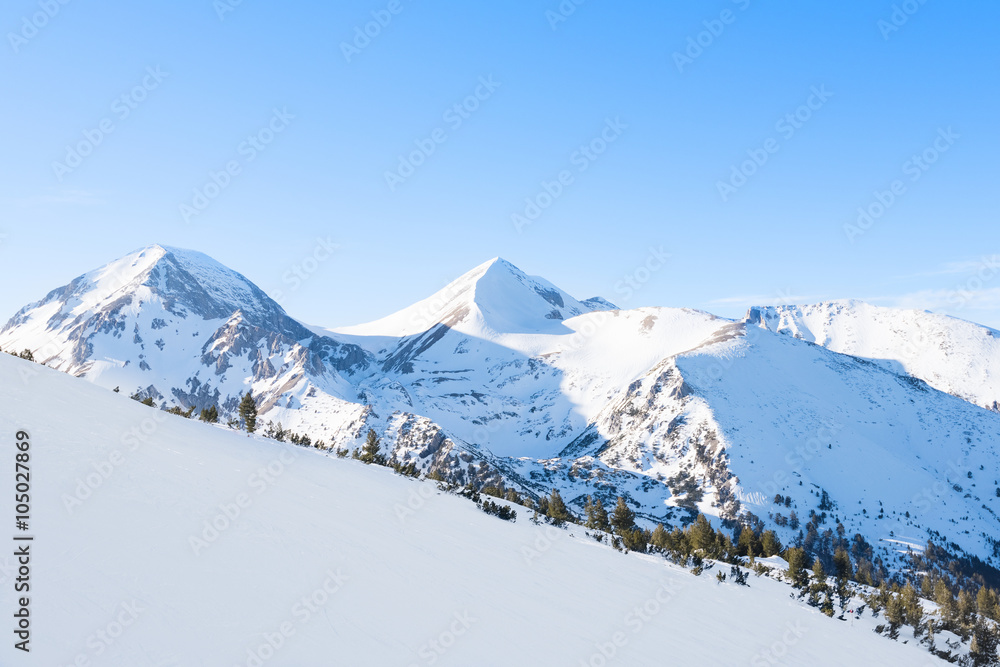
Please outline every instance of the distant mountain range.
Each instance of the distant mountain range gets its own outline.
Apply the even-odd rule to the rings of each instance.
[[[426,299],[375,322],[330,331],[299,324],[248,279],[198,252],[153,245],[85,274],[17,312],[0,332],[0,350],[31,349],[36,361],[110,389],[152,398],[159,407],[218,407],[225,418],[234,416],[241,393],[251,390],[261,417],[337,448],[358,446],[372,427],[391,456],[462,483],[498,480],[536,497],[556,487],[577,513],[590,493],[610,501],[623,494],[647,521],[681,521],[694,509],[727,520],[749,511],[791,543],[798,533],[785,516],[794,510],[805,524],[812,510],[823,530],[841,523],[849,536],[858,533],[877,546],[886,564],[933,537],[996,567],[1000,562],[1000,455],[1000,332],[930,312],[881,308],[852,300],[803,306],[756,307],[736,321],[687,308],[619,309],[601,297],[581,300],[499,258],[482,264]]]

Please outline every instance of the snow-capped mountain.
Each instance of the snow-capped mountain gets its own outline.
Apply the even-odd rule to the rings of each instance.
[[[560,324],[565,320],[591,311],[615,309],[614,305],[598,297],[582,302],[540,277],[530,277],[502,258],[494,258],[473,269],[429,297],[386,317],[367,324],[337,329],[339,333],[367,336],[402,338],[426,333],[442,326],[467,334],[482,337],[518,333],[558,333],[565,330]]]
[[[296,395],[318,384],[332,397],[351,390],[343,375],[365,369],[371,359],[361,348],[312,334],[246,278],[200,253],[155,245],[133,253],[78,278],[22,309],[0,331],[0,348],[31,348],[37,361],[109,388],[116,387],[164,402],[200,409],[214,403],[224,410],[233,410],[240,394],[251,386],[263,393],[263,408],[294,401]]]
[[[626,496],[647,521],[677,522],[694,510],[729,520],[749,510],[790,542],[798,533],[784,515],[793,510],[805,520],[813,511],[866,538],[889,564],[902,542],[919,547],[932,535],[995,566],[1000,562],[1000,544],[986,527],[1000,512],[1000,414],[992,411],[1000,369],[995,331],[948,317],[841,302],[804,307],[754,308],[738,323],[696,310],[665,308],[618,309],[600,298],[581,300],[499,258],[480,265],[425,300],[375,322],[331,331],[305,328],[245,278],[198,253],[153,245],[79,278],[23,309],[0,332],[0,349],[32,349],[37,360],[105,387],[153,397],[161,407],[217,405],[230,418],[243,391],[252,390],[263,422],[272,421],[333,447],[355,447],[373,427],[394,459],[463,483],[499,479],[535,496],[557,487],[573,509],[580,511],[587,495]],[[770,500],[777,494],[788,500],[780,508]]]
[[[787,306],[752,308],[744,319],[747,323],[815,343],[841,353],[871,359],[883,366],[922,379],[931,386],[983,407],[1000,411],[1000,331],[952,317],[923,311],[879,307],[856,301],[836,301],[804,306]]]

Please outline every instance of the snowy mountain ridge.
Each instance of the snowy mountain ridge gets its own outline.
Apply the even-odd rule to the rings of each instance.
[[[78,278],[18,312],[0,332],[0,349],[32,349],[37,361],[105,387],[152,397],[158,406],[202,409],[215,403],[230,418],[243,391],[252,390],[263,423],[271,421],[335,448],[356,448],[369,428],[377,430],[390,456],[461,483],[502,481],[536,497],[558,487],[574,511],[580,511],[587,495],[627,497],[645,521],[683,522],[695,510],[727,521],[750,511],[790,543],[796,535],[770,497],[787,496],[804,519],[822,492],[829,495],[837,522],[879,546],[886,564],[900,559],[898,537],[918,546],[938,535],[993,566],[1000,564],[1000,545],[989,531],[968,531],[965,525],[989,526],[1000,511],[1000,414],[992,410],[1000,396],[1000,354],[995,331],[953,318],[847,302],[751,309],[740,322],[689,309],[651,307],[621,310],[598,298],[581,301],[541,278],[531,277],[499,257],[480,265],[425,300],[372,323],[329,331],[303,327],[246,278],[199,253],[152,245]]]
[[[589,538],[581,527],[536,526],[522,507],[513,523],[486,515],[468,500],[440,491],[433,482],[403,478],[383,468],[160,413],[100,387],[0,354],[0,429],[29,441],[32,475],[31,527],[38,541],[32,544],[31,639],[29,659],[9,641],[0,646],[1,664],[245,666],[412,665],[612,664],[662,665],[666,654],[679,664],[883,664],[945,664],[914,641],[892,641],[871,631],[882,621],[858,610],[846,623],[789,598],[789,586],[765,576],[751,578],[749,587],[717,582],[712,570],[698,577],[656,555],[622,554]],[[0,605],[13,609],[17,556],[0,555]],[[121,435],[153,423],[136,448],[122,447]],[[87,493],[67,510],[65,499],[82,491]]]

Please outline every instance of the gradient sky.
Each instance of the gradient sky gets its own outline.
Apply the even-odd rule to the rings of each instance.
[[[85,271],[153,242],[196,249],[243,273],[304,322],[333,326],[369,321],[423,298],[474,266],[498,255],[582,298],[601,295],[624,306],[688,306],[736,317],[750,304],[847,298],[937,310],[1000,328],[1000,246],[997,228],[997,150],[1000,145],[1000,5],[994,2],[893,1],[770,3],[755,1],[583,3],[563,17],[558,0],[506,3],[388,0],[337,3],[187,0],[163,3],[7,0],[0,11],[4,94],[0,99],[0,320]],[[186,220],[180,209],[232,160],[240,169],[204,210]],[[518,229],[511,219],[565,170],[572,179],[536,219]],[[391,189],[384,174],[433,136],[443,140],[411,175]],[[101,125],[112,130],[69,172],[58,164]],[[269,127],[276,109],[291,115],[252,161],[247,138]],[[718,186],[754,154],[768,159],[724,198]],[[879,212],[878,191],[895,198],[865,229],[857,226],[859,207]],[[615,140],[592,159],[577,151],[604,133]],[[349,54],[345,50],[369,22],[390,20]],[[671,256],[661,269],[646,273],[651,248]],[[319,240],[338,245],[328,260],[312,264]],[[448,111],[479,91],[466,118]],[[646,280],[629,296],[622,287],[626,276]],[[313,270],[304,281],[293,277],[295,268]],[[926,151],[933,164],[911,162]]]

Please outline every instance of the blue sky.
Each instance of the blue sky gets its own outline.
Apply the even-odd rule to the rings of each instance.
[[[750,304],[860,298],[880,304],[935,309],[1000,328],[1000,245],[996,226],[1000,99],[997,3],[928,1],[770,4],[752,0],[675,3],[558,2],[482,3],[387,0],[339,3],[187,0],[159,3],[8,0],[0,13],[5,94],[0,101],[3,158],[0,162],[0,319],[92,267],[154,242],[201,250],[249,277],[305,322],[334,326],[372,320],[424,297],[475,265],[498,255],[582,298],[601,295],[624,306],[689,306],[735,317]],[[651,255],[671,255],[658,271]]]

